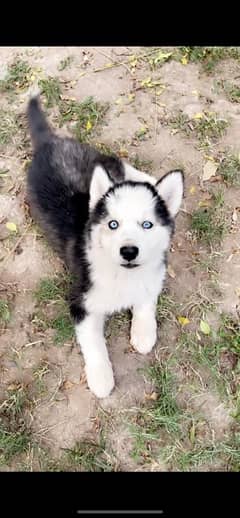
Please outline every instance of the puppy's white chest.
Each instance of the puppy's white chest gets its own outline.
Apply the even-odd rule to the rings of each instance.
[[[87,296],[86,306],[89,311],[111,313],[129,308],[135,305],[141,305],[151,301],[155,301],[162,288],[163,281],[165,276],[165,265],[159,270],[147,271],[139,267],[138,270],[128,270],[120,269],[116,272],[107,271],[103,272],[95,272],[93,279],[93,285]]]

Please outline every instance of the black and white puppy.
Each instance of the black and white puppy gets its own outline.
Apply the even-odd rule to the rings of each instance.
[[[161,292],[166,272],[166,256],[174,228],[174,219],[180,207],[183,195],[183,172],[171,171],[158,181],[147,174],[139,171],[116,157],[103,155],[93,148],[70,138],[60,138],[52,132],[41,109],[38,97],[30,99],[28,107],[28,119],[34,150],[34,156],[28,172],[28,196],[32,215],[39,223],[51,243],[73,275],[73,284],[70,295],[70,311],[75,323],[76,336],[84,357],[88,386],[98,398],[109,396],[114,386],[114,376],[104,337],[104,318],[114,312],[129,308],[132,312],[130,343],[140,353],[145,354],[151,351],[156,341],[157,331],[155,313],[158,296]]]

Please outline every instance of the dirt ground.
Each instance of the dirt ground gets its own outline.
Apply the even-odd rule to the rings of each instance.
[[[239,252],[240,190],[240,58],[237,49],[178,48],[88,47],[51,47],[17,48],[1,47],[0,52],[0,337],[0,470],[170,471],[175,470],[240,471],[240,389],[240,334],[239,323],[240,271]],[[115,315],[107,324],[106,333],[117,386],[108,399],[97,401],[85,384],[83,359],[76,344],[68,313],[63,301],[67,282],[63,265],[49,247],[40,230],[30,218],[25,193],[26,170],[31,158],[31,148],[25,120],[26,103],[31,85],[42,80],[42,97],[49,119],[60,135],[76,135],[76,126],[80,122],[80,137],[104,149],[109,149],[157,177],[176,167],[183,167],[185,174],[185,195],[169,257],[168,279],[158,307],[158,344],[148,357],[140,356],[129,347],[129,314]],[[77,108],[89,95],[93,98],[83,118]]]

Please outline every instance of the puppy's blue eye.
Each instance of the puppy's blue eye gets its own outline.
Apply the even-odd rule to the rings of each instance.
[[[149,221],[145,221],[142,223],[142,227],[145,229],[149,229],[153,227],[153,223]]]
[[[109,228],[113,230],[117,229],[119,225],[119,223],[115,220],[111,220],[108,224]]]

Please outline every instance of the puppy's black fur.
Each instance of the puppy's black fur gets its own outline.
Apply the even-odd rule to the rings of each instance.
[[[85,315],[81,302],[82,296],[90,287],[89,265],[86,260],[84,248],[85,230],[89,217],[89,189],[94,168],[98,164],[102,165],[108,173],[115,184],[124,180],[124,169],[121,161],[115,156],[109,156],[102,154],[95,149],[70,138],[61,138],[55,135],[49,126],[41,109],[39,99],[35,97],[29,101],[27,113],[30,132],[34,150],[33,158],[28,172],[27,185],[27,195],[32,215],[46,233],[46,237],[70,270],[75,280],[70,295],[70,309],[75,320],[80,321]]]

